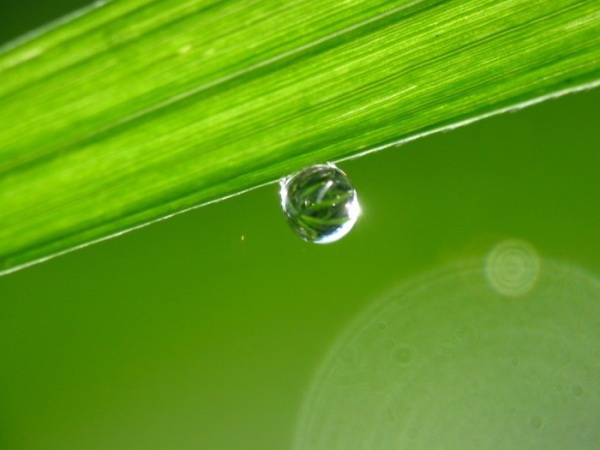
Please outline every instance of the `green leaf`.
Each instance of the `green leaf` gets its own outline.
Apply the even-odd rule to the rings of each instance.
[[[570,91],[597,86],[600,75],[600,9],[596,1],[465,0],[364,0],[360,1],[304,0],[123,0],[97,5],[0,50],[0,272],[6,272],[170,215],[268,183],[309,164],[353,157]]]

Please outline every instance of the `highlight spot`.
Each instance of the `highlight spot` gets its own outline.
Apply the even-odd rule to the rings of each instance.
[[[534,248],[527,242],[516,240],[506,240],[496,245],[487,256],[485,263],[485,273],[489,286],[495,291],[503,295],[511,297],[516,297],[521,296],[529,292],[536,285],[540,271],[540,260]]]

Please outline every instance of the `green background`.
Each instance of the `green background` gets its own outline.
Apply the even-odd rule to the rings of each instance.
[[[357,189],[364,213],[353,231],[340,242],[320,247],[298,240],[287,227],[279,206],[277,184],[261,188],[0,278],[0,448],[290,448],[308,389],[322,360],[351,320],[380,298],[407,281],[445,266],[483,257],[497,243],[510,238],[527,241],[544,261],[557,261],[596,280],[600,273],[600,130],[598,116],[600,93],[597,89],[551,101],[341,164]],[[547,372],[585,373],[580,380],[565,380],[566,392],[582,386],[577,404],[539,393],[524,399],[501,398],[496,401],[536,406],[547,419],[540,428],[531,417],[523,426],[541,429],[531,445],[547,448],[599,448],[600,367],[597,349],[599,292],[593,280],[590,298],[581,299],[578,292],[544,297],[560,304],[533,325],[531,329],[560,328],[560,340],[587,343],[579,367],[565,367],[566,354],[544,362]],[[47,2],[4,0],[0,3],[0,42],[4,42],[86,3],[79,0]],[[464,349],[462,359],[477,357],[482,366],[498,364],[498,347],[487,353],[485,338]],[[524,348],[541,349],[548,342],[530,333],[506,342],[508,357]],[[463,320],[456,309],[432,308],[427,311],[433,324]],[[495,440],[476,441],[488,431],[482,427],[464,433],[464,447],[474,442],[493,448]],[[429,397],[425,407],[460,417],[468,412],[448,408]],[[561,429],[555,414],[566,407],[573,426]],[[505,384],[505,375],[490,373],[482,381],[492,387]],[[467,376],[472,366],[460,363],[451,367]],[[513,433],[509,445],[523,447],[519,433]],[[507,308],[503,313],[515,319],[524,310]],[[574,311],[575,324],[563,320],[566,309]],[[442,332],[433,327],[425,331],[433,336]],[[420,355],[434,362],[434,355]],[[492,420],[503,422],[502,413]]]

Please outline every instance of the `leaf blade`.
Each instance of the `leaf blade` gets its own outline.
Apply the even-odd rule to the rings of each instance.
[[[96,18],[85,15],[52,31],[0,55],[0,84],[0,118],[6,126],[0,133],[0,273],[177,212],[269,182],[309,164],[346,158],[542,97],[598,83],[600,67],[600,14],[592,1],[561,1],[531,4],[525,0],[477,1],[352,2],[340,15],[333,15],[335,2],[296,1],[284,15],[283,2],[233,2],[195,2],[118,2]],[[21,56],[41,45],[51,46],[54,41],[58,54],[72,62],[57,69],[53,58]],[[108,42],[104,30],[107,23],[130,34],[123,45]],[[203,45],[213,41],[223,54],[198,54],[189,41],[195,37]],[[68,27],[82,27],[70,35],[87,36],[69,52],[63,39]],[[140,27],[136,6],[147,9],[144,17],[151,22]],[[217,23],[198,38],[197,26]],[[111,58],[128,58],[127,64],[107,65]],[[164,34],[154,25],[174,23]],[[168,43],[168,52],[151,51]],[[5,62],[11,60],[23,60],[14,66]],[[258,33],[276,26],[279,31]],[[140,76],[139,86],[128,88]]]

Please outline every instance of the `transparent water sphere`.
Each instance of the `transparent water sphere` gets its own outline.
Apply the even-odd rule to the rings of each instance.
[[[321,244],[334,242],[345,236],[353,227],[360,213],[360,209],[356,192],[345,173],[332,164],[321,164],[311,166],[287,177],[280,181],[281,204],[288,223],[292,230],[301,238],[306,241]]]

